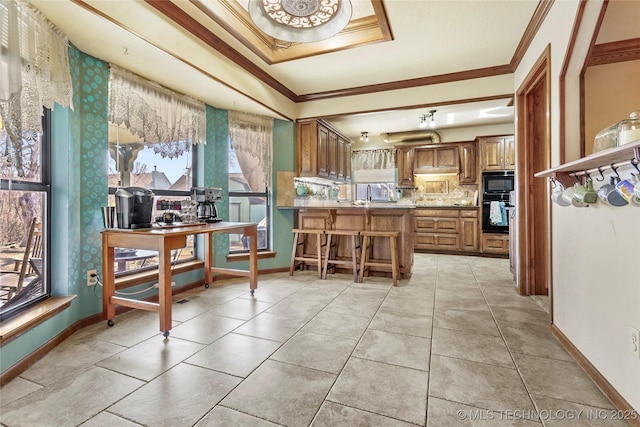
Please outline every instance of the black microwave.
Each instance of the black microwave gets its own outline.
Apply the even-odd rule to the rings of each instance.
[[[494,171],[490,172],[482,172],[482,190],[484,194],[507,193],[515,190],[514,179],[514,171]]]

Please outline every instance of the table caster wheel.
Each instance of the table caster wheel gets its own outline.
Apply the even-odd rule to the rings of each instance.
[[[251,295],[253,296],[255,292],[255,290],[253,289],[251,289],[250,292]]]
[[[170,333],[169,331],[165,331],[167,332],[163,332],[163,335],[165,339],[169,337]]]
[[[210,285],[207,283],[205,283],[204,286],[205,288],[209,288]]]
[[[110,319],[107,321],[107,325],[110,327],[114,326],[114,321]]]

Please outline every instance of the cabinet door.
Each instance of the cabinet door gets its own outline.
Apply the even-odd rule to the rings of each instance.
[[[321,125],[318,125],[317,130],[318,133],[317,138],[317,175],[323,177],[329,177],[329,130],[325,127]]]
[[[328,138],[328,170],[330,179],[337,179],[338,175],[338,136],[334,131],[329,131]]]
[[[344,169],[344,180],[347,182],[351,182],[351,157],[352,153],[351,146],[350,142],[347,141],[345,144],[344,151],[344,160],[345,164]]]
[[[504,170],[503,160],[504,156],[503,145],[503,138],[482,138],[480,141],[481,165],[481,169],[485,171],[492,170]]]
[[[346,144],[344,139],[339,137],[338,139],[337,154],[337,179],[344,182],[345,176],[345,168],[346,164],[345,159],[345,146]]]
[[[477,165],[476,142],[471,142],[467,143],[462,143],[459,147],[461,164],[459,180],[460,184],[473,184],[477,183]]]
[[[461,218],[461,250],[473,252],[477,252],[479,248],[478,235],[478,223],[476,218]]]
[[[317,137],[318,133],[316,123],[315,121],[310,121],[306,122],[297,122],[297,138],[298,142],[297,147],[297,173],[302,177],[316,176],[318,173],[317,167],[318,161]]]
[[[503,141],[504,163],[504,169],[511,170],[515,170],[515,141],[514,137],[506,137]]]
[[[398,172],[398,185],[412,186],[414,181],[413,171],[414,153],[414,149],[410,148],[397,148],[397,154],[396,161]]]
[[[483,233],[482,238],[482,252],[495,254],[508,255],[509,251],[509,239],[508,235],[504,234],[493,234]]]
[[[442,173],[459,172],[459,156],[457,146],[453,146],[455,147],[415,149],[414,173]]]

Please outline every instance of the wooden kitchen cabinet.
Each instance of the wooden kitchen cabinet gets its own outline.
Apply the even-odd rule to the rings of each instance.
[[[501,136],[499,137],[485,137],[479,138],[480,164],[481,171],[504,170],[515,170],[515,140],[513,136]]]
[[[482,236],[481,249],[482,253],[502,255],[509,255],[509,243],[510,239],[508,234],[492,233],[483,233]]]
[[[431,148],[423,148],[415,149],[414,160],[414,174],[425,173],[457,173],[460,171],[459,164],[459,155],[457,145],[452,145],[454,146]]]
[[[414,220],[416,236],[414,249],[423,251],[478,252],[478,209],[425,209],[417,208],[414,212]]]
[[[476,184],[478,180],[477,159],[477,143],[473,141],[471,142],[463,143],[459,144],[460,164],[459,184]]]
[[[398,186],[413,186],[414,182],[414,174],[413,170],[414,156],[414,148],[408,147],[397,147],[396,160],[396,164],[398,176]]]
[[[351,169],[351,153],[350,140],[322,121],[316,120],[304,120],[297,123],[297,171],[299,177],[319,177],[333,180],[350,181]]]

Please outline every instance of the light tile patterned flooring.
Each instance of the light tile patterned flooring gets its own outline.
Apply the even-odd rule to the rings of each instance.
[[[174,326],[167,341],[159,334],[157,314],[135,310],[118,316],[112,329],[102,322],[78,331],[1,390],[0,423],[7,426],[284,426],[599,426],[628,425],[604,420],[600,415],[613,406],[549,333],[549,316],[537,301],[516,295],[507,260],[446,255],[416,254],[413,277],[392,288],[389,278],[367,278],[363,284],[353,283],[350,274],[331,275],[329,280],[319,280],[313,271],[297,272],[293,278],[284,273],[260,276],[258,290],[251,298],[246,281],[232,281],[221,287],[202,289],[175,298],[173,308]]]

